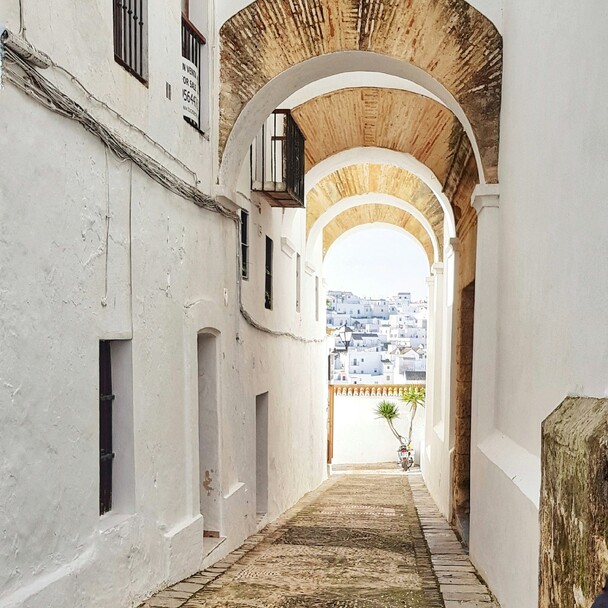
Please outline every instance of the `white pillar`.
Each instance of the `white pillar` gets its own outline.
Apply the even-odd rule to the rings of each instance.
[[[433,334],[431,337],[433,348],[433,373],[427,385],[431,390],[430,401],[432,405],[433,413],[432,426],[433,432],[438,433],[440,441],[443,441],[443,428],[441,424],[443,414],[442,409],[443,350],[445,309],[444,268],[443,263],[435,263],[432,268],[433,277],[435,282],[434,287],[434,305],[431,313],[434,319],[433,324]]]
[[[428,291],[427,328],[427,349],[426,382],[424,446],[421,446],[422,452],[420,455],[421,466],[425,477],[430,470],[430,466],[433,459],[431,448],[432,444],[433,420],[433,409],[434,405],[432,393],[432,382],[434,378],[435,370],[435,350],[434,345],[435,323],[435,276],[432,275],[426,278]]]
[[[456,324],[454,316],[456,311],[454,306],[455,296],[455,287],[459,270],[460,242],[459,238],[451,238],[445,254],[446,264],[445,279],[446,301],[446,322],[444,334],[444,406],[445,417],[444,424],[447,442],[445,447],[449,452],[449,476],[451,480],[452,468],[452,453],[454,446],[456,382]],[[451,501],[452,492],[450,490],[449,495]]]
[[[472,196],[472,204],[478,215],[475,293],[472,402],[472,448],[474,449],[494,430],[494,414],[496,394],[496,375],[499,308],[498,287],[499,241],[499,188],[497,184],[489,185],[477,185]]]

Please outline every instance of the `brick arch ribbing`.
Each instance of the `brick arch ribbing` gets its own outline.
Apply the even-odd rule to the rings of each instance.
[[[367,204],[348,209],[341,213],[329,222],[323,229],[323,249],[324,255],[336,241],[340,237],[352,229],[368,224],[388,224],[402,229],[414,237],[424,249],[430,266],[434,264],[434,257],[433,244],[428,233],[419,221],[408,213],[396,207],[382,204]]]
[[[472,127],[480,153],[486,182],[497,182],[500,102],[502,71],[502,38],[492,23],[464,0],[302,0],[296,4],[288,0],[257,0],[226,21],[221,30],[220,153],[222,152],[238,117],[243,109],[266,84],[289,68],[313,58],[342,51],[369,51],[408,63],[425,72],[449,92],[463,110]]]
[[[307,195],[307,235],[321,215],[334,205],[347,198],[370,193],[390,195],[408,202],[426,218],[438,241],[439,259],[442,259],[444,213],[438,200],[428,186],[419,178],[401,168],[389,165],[359,164],[349,166],[334,172],[321,180]]]

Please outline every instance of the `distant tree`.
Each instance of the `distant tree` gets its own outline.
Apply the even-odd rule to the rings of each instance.
[[[383,400],[376,407],[375,411],[377,418],[383,418],[386,420],[391,431],[400,443],[402,442],[402,437],[395,428],[394,422],[400,415],[398,406],[396,403]]]
[[[408,385],[400,397],[400,400],[408,405],[410,409],[410,422],[408,436],[408,440],[411,441],[413,429],[413,423],[418,407],[424,407],[425,403],[425,386]]]

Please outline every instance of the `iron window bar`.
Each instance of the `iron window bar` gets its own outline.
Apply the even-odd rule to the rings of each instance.
[[[113,462],[115,455],[113,451],[113,434],[112,430],[113,422],[113,404],[115,396],[112,392],[111,353],[111,343],[107,341],[100,341],[99,346],[99,446],[100,454],[99,459],[100,483],[99,488],[100,516],[112,509],[112,490]]]
[[[187,17],[186,15],[182,14],[181,30],[182,34],[182,56],[190,61],[196,66],[198,73],[198,83],[199,87],[198,96],[198,110],[199,118],[198,125],[191,118],[184,116],[184,120],[198,130],[201,131],[201,81],[202,53],[203,47],[206,43],[206,38]]]
[[[114,56],[116,61],[130,73],[143,83],[147,85],[147,63],[146,58],[147,48],[147,18],[146,14],[147,0],[113,0],[114,49]]]

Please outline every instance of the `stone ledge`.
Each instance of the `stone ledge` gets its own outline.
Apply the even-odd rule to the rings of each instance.
[[[421,474],[409,474],[408,478],[421,526],[431,557],[434,573],[439,583],[442,596],[446,608],[501,608],[477,573],[466,552],[453,530],[441,514],[428,491]]]

